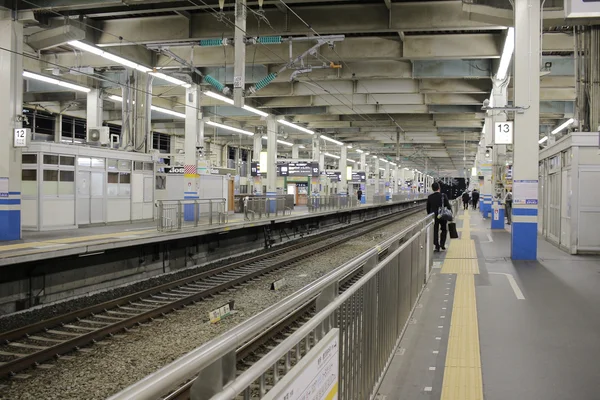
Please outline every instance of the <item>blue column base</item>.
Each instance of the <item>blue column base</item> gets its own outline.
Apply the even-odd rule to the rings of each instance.
[[[21,240],[21,210],[12,210],[0,209],[0,241],[6,241]]]
[[[512,223],[511,246],[511,258],[514,260],[537,260],[537,223],[527,222],[514,222]]]
[[[193,204],[183,204],[184,221],[194,221],[195,219],[195,210],[194,212],[195,205]],[[184,193],[184,199],[187,200],[194,200],[198,199],[198,197],[195,192]],[[200,216],[198,214],[198,220]]]
[[[275,213],[277,209],[277,205],[276,201],[268,201],[267,207],[268,207],[270,213]],[[275,192],[267,192],[266,195],[266,197],[276,197],[277,193]]]
[[[496,214],[496,210],[492,209],[492,214],[491,212],[492,217],[491,222],[491,229],[496,229],[503,230],[505,226],[504,219],[504,209],[498,209],[498,214]]]
[[[363,194],[361,197],[361,204],[366,204],[366,195]]]

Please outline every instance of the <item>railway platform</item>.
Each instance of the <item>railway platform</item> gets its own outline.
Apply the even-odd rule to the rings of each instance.
[[[597,289],[600,283],[600,256],[570,256],[542,239],[538,240],[538,261],[515,262],[510,260],[510,233],[506,231],[492,231],[479,212],[468,211],[458,217],[459,239],[451,241],[448,251],[436,254],[431,276],[379,389],[379,400],[434,398],[443,400],[566,399],[597,399],[600,385],[598,333],[600,329],[600,293]]]

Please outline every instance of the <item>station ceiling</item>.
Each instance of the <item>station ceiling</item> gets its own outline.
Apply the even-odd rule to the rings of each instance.
[[[472,166],[484,121],[482,105],[492,89],[491,77],[497,69],[512,11],[496,6],[493,1],[373,1],[265,0],[261,5],[254,1],[247,1],[247,36],[295,38],[291,43],[248,45],[246,51],[246,85],[250,86],[284,66],[328,35],[344,35],[332,46],[325,44],[277,76],[273,82],[245,99],[248,104],[353,145],[348,157],[356,159],[352,152],[359,149],[400,161],[403,166],[424,168],[426,158],[431,173],[455,175]],[[180,77],[193,75],[190,65],[230,86],[233,82],[234,46],[201,47],[200,40],[230,38],[234,35],[234,2],[226,0],[221,11],[219,2],[199,0],[177,1],[143,0],[17,0],[21,20],[27,21],[25,51],[37,55],[26,58],[25,68],[35,72],[62,74],[62,78],[118,94],[121,66],[101,57],[78,51],[64,44],[41,50],[35,48],[41,32],[67,25],[76,27],[85,32],[85,41],[143,65],[165,68],[164,72]],[[563,18],[560,3],[547,1],[545,6],[542,63],[551,62],[553,67],[541,79],[540,132],[554,127],[573,114],[575,97],[573,37]],[[60,108],[71,101],[70,113],[85,112],[85,96],[38,86],[25,94],[26,104]],[[248,130],[266,125],[264,120],[206,96],[203,100],[205,115]],[[155,81],[153,104],[182,112],[185,105],[185,89]],[[166,119],[155,121],[155,130],[183,135],[183,121]],[[311,136],[286,128],[285,139],[303,143],[310,151]],[[106,101],[106,119],[120,119],[119,105]],[[185,66],[158,49],[163,47],[185,60]],[[244,138],[244,143],[250,145],[251,138]],[[83,73],[73,74],[73,67]],[[328,143],[328,151],[336,151]]]

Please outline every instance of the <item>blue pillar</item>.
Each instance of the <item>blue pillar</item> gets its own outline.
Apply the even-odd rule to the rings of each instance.
[[[503,230],[505,226],[504,222],[505,214],[505,209],[504,205],[502,205],[500,201],[494,200],[492,207],[491,229]]]
[[[512,214],[512,219],[511,254],[513,260],[537,260],[537,218],[538,212],[537,208],[525,208],[513,205]]]
[[[482,195],[483,199],[484,200],[480,201],[480,206],[483,217],[486,218],[490,217],[490,215],[492,211],[492,195],[490,195],[484,194],[486,195]]]

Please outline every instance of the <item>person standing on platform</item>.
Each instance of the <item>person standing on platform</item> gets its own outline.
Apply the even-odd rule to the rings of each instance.
[[[475,189],[474,189],[471,196],[472,202],[473,210],[476,210],[478,205],[479,199],[479,192]]]
[[[511,191],[508,191],[504,200],[505,202],[505,211],[507,220],[507,224],[510,225],[511,224],[512,216],[512,210],[513,196]]]
[[[447,234],[447,221],[442,219],[438,218],[438,213],[441,208],[444,207],[452,211],[452,209],[447,196],[441,193],[439,183],[435,182],[432,185],[432,189],[434,193],[428,196],[427,203],[427,214],[435,213],[434,222],[434,241],[435,251],[445,250],[445,245]],[[440,229],[441,231],[441,237],[440,234]]]
[[[470,201],[470,196],[468,192],[466,191],[465,191],[462,196],[463,205],[463,209],[466,210],[468,210],[469,205]]]
[[[357,194],[358,202],[360,205],[362,198],[362,190],[360,189],[358,189]]]

